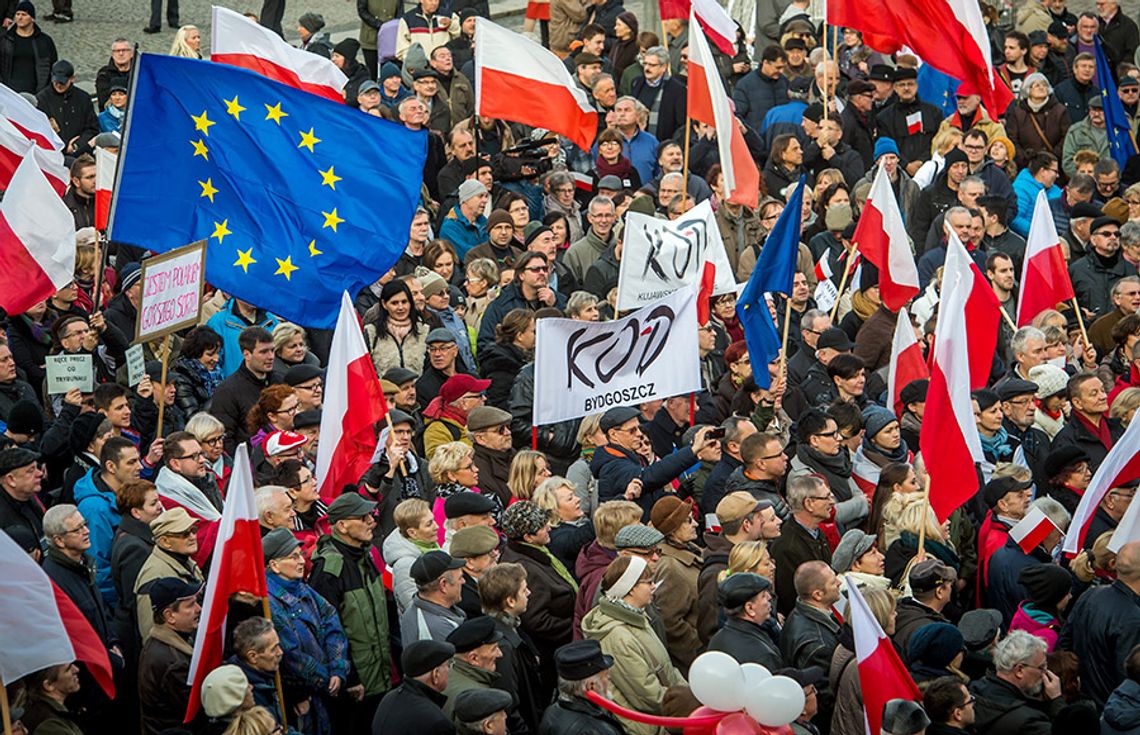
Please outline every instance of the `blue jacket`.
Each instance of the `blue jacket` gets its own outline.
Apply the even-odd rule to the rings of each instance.
[[[111,572],[111,557],[113,540],[120,521],[115,495],[102,481],[95,478],[96,468],[92,468],[74,485],[74,494],[76,505],[88,525],[91,546],[89,552],[95,563],[96,583],[108,607],[113,609],[117,602],[117,597]]]
[[[635,478],[642,479],[642,493],[635,501],[643,510],[643,521],[648,522],[650,511],[655,502],[666,494],[666,487],[687,469],[697,464],[698,460],[690,447],[684,447],[654,463],[646,465],[640,455],[613,445],[606,445],[595,452],[590,464],[590,470],[598,480],[598,498],[600,502],[622,498],[629,483]]]
[[[477,339],[476,353],[480,352],[495,341],[495,328],[507,313],[514,309],[527,309],[536,310],[547,305],[527,301],[523,295],[517,283],[510,283],[501,290],[499,295],[488,305],[483,317]],[[555,307],[564,310],[566,306],[567,296],[555,290]]]
[[[655,136],[648,132],[639,130],[634,137],[623,142],[623,152],[637,171],[642,182],[648,182],[654,180],[658,175],[657,149],[659,142]],[[597,152],[595,143],[593,153],[596,159]]]
[[[1127,678],[1113,692],[1109,697],[1104,707],[1101,719],[1100,735],[1140,735],[1140,684]]]
[[[988,567],[986,591],[986,607],[998,610],[1003,615],[1003,629],[1007,629],[1021,602],[1027,599],[1028,595],[1019,579],[1021,571],[1027,567],[1051,562],[1050,556],[1039,548],[1035,548],[1030,554],[1026,554],[1016,542],[1011,538],[991,556]]]
[[[487,220],[485,215],[480,214],[473,224],[463,214],[460,209],[460,205],[456,204],[452,210],[447,214],[440,229],[439,237],[448,241],[454,246],[461,260],[465,258],[467,253],[482,242],[487,241]]]
[[[208,320],[207,325],[222,337],[223,343],[220,354],[220,364],[224,377],[232,375],[243,363],[242,352],[238,341],[241,331],[252,326],[260,326],[271,332],[281,321],[275,316],[259,309],[252,325],[239,315],[236,309],[235,300],[231,298],[220,311]]]
[[[740,79],[735,86],[732,96],[735,106],[735,115],[745,122],[747,126],[753,130],[759,130],[768,111],[788,102],[788,80],[782,74],[773,79],[763,76],[758,68]]]
[[[1027,238],[1032,218],[1038,192],[1044,189],[1043,185],[1035,179],[1028,169],[1022,169],[1014,180],[1012,187],[1017,200],[1017,213],[1014,219],[1008,225],[1010,229],[1023,237]],[[1047,200],[1055,200],[1061,198],[1062,190],[1054,184],[1046,193]]]

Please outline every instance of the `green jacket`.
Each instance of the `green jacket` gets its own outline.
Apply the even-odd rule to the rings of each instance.
[[[1088,118],[1086,118],[1071,125],[1066,134],[1063,146],[1062,169],[1067,176],[1072,177],[1076,172],[1076,167],[1073,159],[1076,153],[1082,150],[1091,150],[1103,158],[1109,154],[1109,146],[1106,128],[1094,128]]]
[[[313,566],[309,585],[337,609],[348,641],[350,659],[356,674],[364,687],[366,696],[378,695],[390,689],[391,658],[386,595],[380,572],[372,561],[366,549],[351,547],[338,540],[335,535],[319,537],[312,558]]]
[[[448,699],[443,708],[443,712],[449,719],[453,717],[454,705],[459,694],[467,690],[497,688],[500,676],[497,672],[479,668],[456,656],[453,660],[447,687],[443,693]]]
[[[403,0],[357,0],[357,9],[361,22],[359,39],[362,49],[377,50],[377,35],[380,28],[385,22],[392,20],[403,13]]]

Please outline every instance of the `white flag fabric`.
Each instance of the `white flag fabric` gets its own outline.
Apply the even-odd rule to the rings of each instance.
[[[567,319],[542,319],[537,322],[534,400],[534,424],[540,426],[602,412],[614,407],[635,405],[655,399],[701,391],[699,351],[697,329],[697,288],[683,288],[621,319],[605,322],[585,322]]]
[[[70,663],[76,659],[75,652],[58,610],[51,582],[45,572],[5,533],[0,530],[0,566],[4,571],[0,578],[0,684],[7,685],[31,673],[54,665]]]
[[[633,212],[627,213],[619,272],[617,309],[621,311],[641,308],[685,286],[699,284],[705,261],[715,265],[714,295],[736,292],[737,284],[710,203],[706,201],[694,207],[676,221],[668,221]]]

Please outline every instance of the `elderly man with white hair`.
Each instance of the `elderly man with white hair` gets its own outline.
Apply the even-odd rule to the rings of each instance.
[[[1064,705],[1059,677],[1047,669],[1047,644],[1043,640],[1024,631],[1013,631],[996,645],[993,656],[995,671],[971,685],[971,692],[976,698],[976,729],[989,735],[1050,735],[1052,728],[1052,722]]]
[[[274,485],[268,485],[256,489],[254,495],[261,531],[263,537],[274,529],[281,528],[292,531],[295,515],[291,499],[285,487]]]

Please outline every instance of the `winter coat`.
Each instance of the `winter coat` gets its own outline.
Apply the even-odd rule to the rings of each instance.
[[[776,514],[782,521],[787,522],[791,517],[791,511],[780,492],[779,483],[766,480],[754,480],[745,475],[743,465],[738,463],[726,482],[723,495],[739,491],[749,492],[758,500],[765,500],[771,503]],[[710,505],[709,513],[715,513],[715,503]],[[706,482],[706,491],[708,486]]]
[[[548,673],[552,668],[554,651],[560,646],[571,641],[575,602],[576,590],[556,572],[549,558],[540,550],[520,542],[511,540],[502,548],[500,563],[511,562],[519,563],[526,569],[530,598],[527,609],[521,616],[521,629],[529,635],[539,653],[541,665]]]
[[[752,130],[760,130],[765,116],[770,109],[789,102],[788,91],[788,79],[782,75],[772,78],[765,77],[758,68],[740,79],[736,84],[732,95],[736,110],[735,114]]]
[[[479,474],[479,490],[483,493],[497,498],[500,508],[504,509],[511,503],[513,495],[508,485],[509,471],[516,451],[512,447],[505,450],[494,450],[480,444],[475,444],[473,460]]]
[[[866,365],[867,372],[872,372],[880,369],[889,364],[891,354],[891,345],[897,321],[897,314],[892,312],[885,306],[881,305],[863,324],[856,336],[854,354],[862,359]]]
[[[582,289],[594,295],[603,303],[610,292],[617,286],[620,269],[620,263],[617,257],[614,244],[607,248],[605,252],[589,265],[582,285]]]
[[[1072,124],[1065,135],[1061,160],[1061,168],[1065,175],[1070,178],[1077,173],[1074,158],[1076,153],[1082,150],[1090,150],[1096,152],[1101,158],[1109,156],[1109,144],[1106,129],[1093,127],[1088,117]]]
[[[1056,616],[1039,610],[1031,603],[1027,601],[1020,604],[1013,617],[1010,626],[1010,631],[1017,630],[1027,632],[1040,638],[1047,643],[1049,653],[1054,650],[1059,635],[1061,622]]]
[[[537,427],[537,449],[545,453],[555,473],[565,473],[569,467],[577,462],[579,455],[577,433],[581,419],[575,419]],[[534,362],[529,362],[519,372],[512,386],[509,409],[512,416],[510,427],[515,445],[522,446],[531,443],[533,420]],[[584,468],[593,486],[593,505],[584,502],[582,508],[590,516],[597,503],[596,482],[589,473],[588,468]],[[580,496],[588,490],[584,487],[577,487]]]
[[[165,577],[174,577],[190,584],[202,584],[205,580],[200,568],[189,558],[173,554],[156,545],[143,563],[136,576],[133,592],[136,602],[138,633],[144,642],[154,627],[151,602],[149,593],[141,591],[150,581]]]
[[[424,552],[410,540],[401,534],[399,529],[395,529],[384,538],[382,546],[382,556],[392,575],[392,590],[397,603],[398,614],[402,615],[410,605],[417,591],[417,586],[410,574],[411,566]]]
[[[467,253],[481,243],[487,240],[487,225],[486,216],[480,213],[473,222],[467,219],[460,208],[460,204],[456,204],[445,216],[439,231],[439,237],[448,241],[454,246],[461,260],[465,259]]]
[[[580,552],[594,540],[596,535],[588,514],[576,522],[561,522],[551,527],[549,549],[573,575],[574,566]]]
[[[901,656],[905,659],[910,638],[918,629],[930,623],[945,623],[949,620],[938,612],[911,597],[906,597],[898,602],[897,609],[895,632],[891,637],[892,641],[898,650]]]
[[[578,29],[586,16],[587,4],[581,0],[550,0],[549,38],[551,50],[562,53],[568,52],[571,42],[575,39]]]
[[[25,92],[35,94],[49,86],[52,67],[59,58],[53,39],[43,31],[37,22],[31,37],[33,56],[33,72],[35,79],[35,88],[13,88],[17,92]],[[17,30],[13,23],[0,37],[0,82],[12,88],[14,82],[13,64]],[[63,143],[69,142],[64,138]]]
[[[377,50],[378,31],[384,23],[404,14],[403,0],[356,0],[357,14],[361,21],[359,37],[361,48],[367,50]]]
[[[364,685],[366,697],[377,695],[389,690],[391,672],[390,635],[386,595],[380,571],[366,549],[353,547],[342,542],[333,534],[319,539],[312,555],[313,567],[308,580],[312,590],[336,608],[348,643],[348,656],[360,681]]]
[[[917,202],[912,216],[907,223],[907,231],[915,245],[916,249],[924,247],[931,227],[935,220],[949,209],[958,204],[957,191],[949,188],[945,171],[943,171],[928,188],[922,190]]]
[[[988,110],[983,107],[979,106],[971,128],[979,128],[986,133],[987,139],[991,141],[996,137],[1008,137],[1002,124],[994,119]],[[959,113],[955,112],[943,120],[939,127],[938,132],[951,128],[957,128],[965,133]]]
[[[1100,735],[1140,735],[1140,684],[1130,679],[1126,679],[1112,693],[1105,704],[1101,718]]]
[[[484,349],[494,343],[495,333],[495,328],[510,311],[517,308],[530,309],[536,311],[547,304],[537,301],[528,301],[523,294],[517,283],[511,283],[502,289],[499,294],[487,307],[478,333],[476,353],[480,354]],[[555,296],[555,308],[564,310],[566,306],[566,296],[556,291]]]
[[[591,227],[585,233],[582,238],[572,243],[563,256],[562,261],[570,270],[580,282],[584,282],[590,266],[601,257],[612,247],[615,241],[612,232],[606,240],[602,240]]]
[[[244,362],[239,342],[240,333],[251,326],[260,326],[271,333],[281,320],[259,308],[252,323],[238,313],[235,299],[229,299],[221,310],[209,319],[206,324],[222,337],[223,343],[220,353],[220,366],[224,375],[231,376]]]
[[[377,323],[366,323],[363,330],[370,346],[370,353],[378,375],[382,374],[393,367],[404,367],[421,375],[424,371],[426,362],[427,338],[430,328],[422,323],[415,326],[401,341],[397,341],[387,330],[380,334]]]
[[[190,639],[165,626],[158,626],[144,642],[138,664],[139,702],[141,706],[143,735],[159,735],[169,729],[182,727],[182,722],[191,689],[187,682],[193,648]]]
[[[832,559],[831,550],[822,531],[817,530],[815,537],[797,520],[793,517],[784,524],[780,536],[772,542],[769,547],[772,559],[776,566],[776,587],[777,608],[779,612],[786,615],[791,612],[796,602],[794,583],[795,570],[804,562],[818,560],[830,564]]]
[[[593,606],[602,577],[609,564],[618,557],[616,550],[604,548],[595,540],[583,548],[579,554],[574,567],[574,574],[579,583],[579,589],[576,595],[573,618],[574,639],[581,639],[581,621]]]
[[[700,548],[690,544],[684,548],[667,541],[660,545],[661,557],[656,563],[655,580],[659,585],[655,595],[655,600],[666,629],[666,643],[674,664],[680,671],[687,671],[700,649],[701,643],[697,630],[699,600],[698,595],[698,580],[700,569]]]
[[[130,602],[135,600],[134,594],[135,584],[143,565],[154,549],[154,540],[148,525],[130,516],[121,519],[112,544],[111,559],[111,574],[117,599],[129,602],[115,606],[113,613],[113,628],[122,648],[125,661],[134,663],[138,657],[139,644],[136,606]]]
[[[453,21],[445,29],[440,22],[445,16],[438,14],[426,16],[418,4],[400,17],[399,27],[397,33],[395,55],[402,63],[414,44],[422,48],[425,57],[429,58],[435,48],[445,45],[459,33],[459,23]]]
[[[549,705],[543,714],[537,735],[625,735],[625,731],[616,716],[587,700],[578,698],[566,699],[559,697],[556,701]]]
[[[85,735],[83,731],[65,705],[49,697],[37,693],[30,696],[26,701],[26,708],[23,715],[19,720],[23,725],[23,731],[35,735]]]
[[[539,668],[538,653],[528,635],[521,631],[519,619],[505,614],[491,614],[496,630],[502,637],[498,645],[503,655],[496,661],[496,671],[499,677],[497,687],[515,694],[518,708],[514,711],[530,732],[535,732],[542,715],[542,709],[546,702],[541,689],[541,682],[538,676]]]
[[[930,159],[933,138],[941,123],[943,116],[937,107],[917,98],[911,103],[895,102],[878,113],[878,122],[881,136],[890,137],[898,144],[900,152],[900,168],[904,168],[913,161],[926,161]],[[918,131],[911,133],[907,117],[919,113],[920,127]]]
[[[613,602],[603,596],[598,605],[583,619],[582,628],[586,638],[598,641],[604,654],[614,657],[614,665],[609,672],[613,698],[618,704],[642,712],[660,715],[666,689],[671,686],[686,683],[680,673],[671,663],[667,649],[654,632],[645,613]],[[656,735],[662,731],[654,726],[622,720],[623,725],[629,735]]]
[[[1035,152],[1050,152],[1061,161],[1065,138],[1071,124],[1067,110],[1052,94],[1039,111],[1033,113],[1025,100],[1019,100],[1007,110],[1005,125],[1009,137],[1015,147],[1015,164],[1020,168],[1025,168]]]
[[[904,222],[908,222],[916,206],[922,190],[906,172],[901,165],[896,169],[898,177],[890,185],[895,194]],[[872,166],[855,185],[852,192],[857,198],[868,195],[878,168]]]
[[[480,368],[484,378],[491,380],[491,385],[487,391],[487,404],[505,410],[509,408],[511,391],[514,381],[522,367],[533,358],[516,345],[496,342],[479,351]]]
[[[6,423],[12,407],[20,401],[28,401],[39,404],[35,391],[29,383],[18,378],[14,378],[10,383],[0,383],[0,420]]]
[[[759,242],[763,237],[763,227],[755,211],[742,206],[739,216],[733,215],[723,203],[715,212],[715,218],[724,246],[729,263],[739,281],[745,282],[752,272],[743,273],[739,267],[740,256],[749,246]]]
[[[654,503],[666,494],[670,483],[698,462],[690,447],[685,447],[651,464],[646,465],[644,459],[634,452],[610,444],[597,449],[591,462],[591,471],[598,480],[598,492],[600,502],[622,498],[629,483],[636,477],[642,480],[641,495],[633,501],[643,508],[643,520],[648,521],[650,511]]]
[[[106,484],[93,467],[76,484],[74,488],[75,503],[86,522],[89,530],[91,544],[89,552],[94,562],[97,584],[107,605],[112,609],[118,601],[112,577],[111,557],[113,540],[120,521],[120,515],[117,507],[115,493]]]
[[[666,77],[659,82],[658,91],[650,87],[642,75],[633,80],[631,87],[631,95],[650,108],[656,99],[658,110],[656,127],[648,130],[659,140],[671,140],[677,131],[683,129],[685,124],[687,91],[685,84],[674,77]]]
[[[837,646],[840,624],[832,613],[823,611],[797,599],[794,608],[787,617],[781,635],[781,655],[788,666],[803,669],[809,666],[817,666],[826,671],[830,665],[832,653]]]
[[[1063,697],[1045,701],[1029,698],[1016,687],[991,673],[980,681],[974,682],[969,687],[976,700],[975,707],[977,731],[991,735],[1052,735],[1052,722],[1064,705]]]
[[[1030,172],[1028,168],[1023,168],[1013,182],[1013,190],[1018,202],[1017,215],[1009,223],[1009,228],[1022,237],[1028,236],[1029,228],[1038,192],[1045,191],[1047,200],[1058,199],[1062,194],[1061,189],[1054,184],[1047,190]]]
[[[227,454],[232,455],[238,444],[249,439],[251,434],[246,427],[246,414],[257,404],[262,390],[270,385],[269,375],[262,379],[256,377],[243,363],[236,371],[218,385],[213,397],[210,410],[211,414],[220,420],[225,428],[225,449]]]
[[[466,620],[466,614],[458,606],[446,607],[424,599],[417,594],[400,617],[400,633],[402,642],[406,646],[415,641],[428,640],[443,641]]]
[[[1079,303],[1084,307],[1098,314],[1103,314],[1114,308],[1111,302],[1111,289],[1120,278],[1137,275],[1137,268],[1123,258],[1119,249],[1114,255],[1107,259],[1100,256],[1091,248],[1088,254],[1070,264],[1069,271],[1074,291]]]
[[[1080,662],[1080,673],[1083,689],[1099,706],[1103,706],[1115,688],[1126,679],[1125,662],[1131,650],[1140,643],[1140,596],[1121,581],[1116,580],[1112,584],[1095,588],[1082,594],[1070,612],[1058,642],[1058,649],[1074,651]]]
[[[858,668],[854,651],[841,643],[833,651],[828,672],[828,687],[834,695],[834,707],[831,722],[831,735],[865,735],[864,703]]]
[[[109,648],[116,642],[111,622],[111,615],[96,584],[94,562],[85,554],[80,561],[73,560],[53,546],[48,549],[42,564],[43,570],[47,575],[71,600],[88,621],[105,646]]]
[[[754,663],[762,665],[772,672],[785,667],[786,663],[775,640],[763,627],[753,622],[736,618],[729,618],[721,629],[715,633],[709,641],[707,650],[726,652],[740,663]]]
[[[419,735],[453,735],[456,731],[450,719],[441,710],[447,697],[415,679],[406,678],[399,686],[384,696],[376,710],[372,720],[371,735],[405,735],[410,732]]]
[[[196,413],[210,410],[213,391],[204,381],[199,373],[191,363],[199,362],[188,358],[179,358],[174,365],[170,366],[171,374],[176,390],[175,404],[188,416],[192,416]]]

